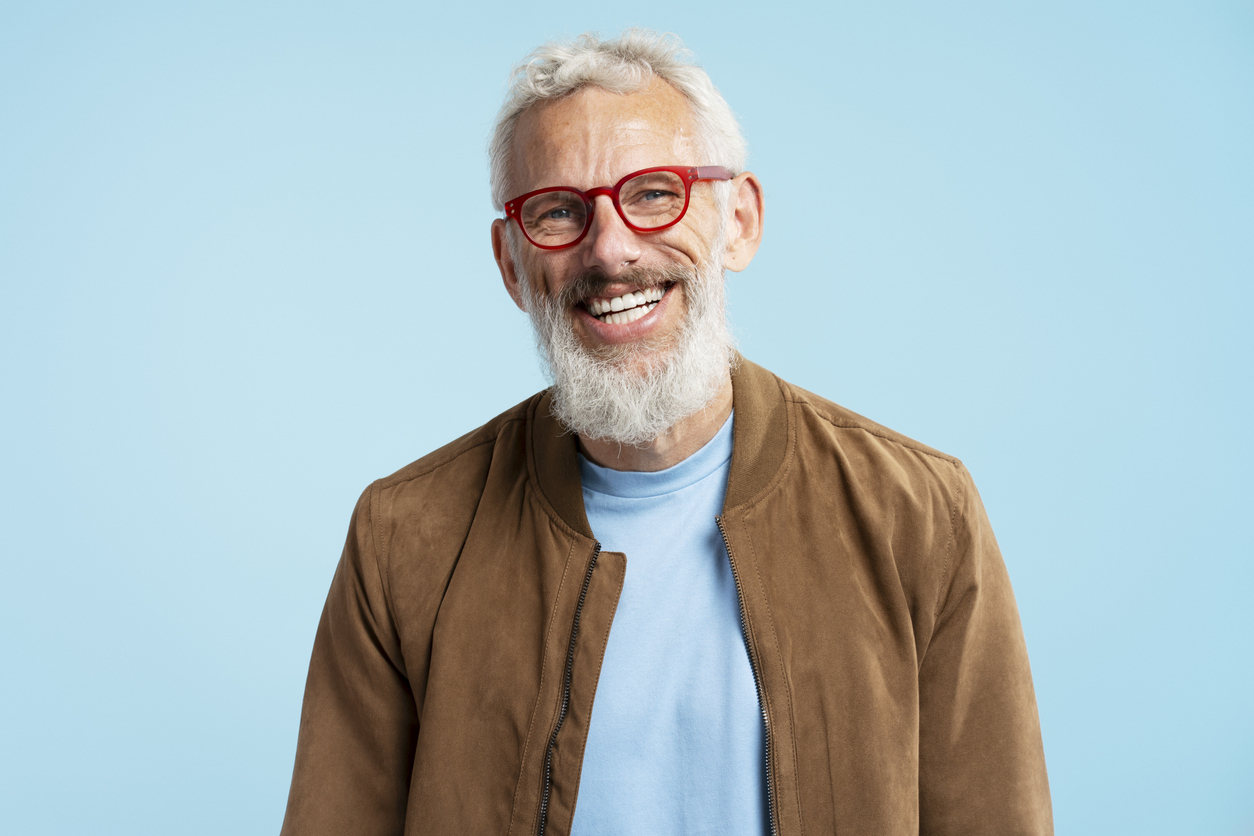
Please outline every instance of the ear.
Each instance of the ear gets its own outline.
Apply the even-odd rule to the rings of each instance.
[[[725,268],[738,272],[746,268],[753,258],[761,242],[764,216],[764,199],[761,183],[752,172],[744,172],[733,179],[732,212],[727,221],[727,249],[724,262]]]
[[[518,276],[506,237],[507,233],[506,219],[497,218],[493,220],[491,227],[491,238],[493,254],[507,291],[520,310],[526,311],[523,297],[518,280]]]

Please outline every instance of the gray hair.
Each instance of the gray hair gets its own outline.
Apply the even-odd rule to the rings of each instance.
[[[664,80],[684,95],[690,105],[698,139],[709,158],[692,162],[698,165],[722,165],[739,174],[744,168],[747,149],[736,118],[704,70],[693,62],[693,57],[676,36],[633,27],[624,31],[617,40],[602,41],[595,33],[585,33],[573,41],[555,41],[542,45],[513,69],[505,102],[497,118],[489,147],[491,192],[495,208],[502,211],[510,186],[512,145],[516,125],[523,112],[538,102],[565,97],[586,86],[596,86],[617,93],[631,93],[645,88],[654,77]]]

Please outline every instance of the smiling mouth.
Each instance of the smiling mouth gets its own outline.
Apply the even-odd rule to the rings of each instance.
[[[615,297],[596,297],[585,300],[584,306],[592,316],[605,323],[623,325],[636,321],[654,309],[673,284],[668,284],[661,287],[653,287],[626,293]]]

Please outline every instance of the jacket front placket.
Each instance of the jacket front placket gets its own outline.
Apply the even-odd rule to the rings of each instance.
[[[767,799],[771,835],[801,832],[790,701],[773,623],[748,534],[731,504],[763,487],[785,451],[779,441],[787,436],[785,409],[773,376],[747,363],[733,378],[737,419],[727,509],[716,521],[726,546],[737,591],[743,633],[758,692],[765,735]],[[570,834],[594,696],[613,618],[625,576],[626,558],[621,553],[601,552],[594,540],[571,619],[560,693],[549,728],[532,828],[511,827],[511,833]],[[531,408],[532,452],[528,465],[556,515],[580,535],[593,537],[584,512],[573,436],[560,428],[549,414],[547,396]]]
[[[510,834],[566,835],[571,828],[596,689],[612,623],[625,578],[626,557],[618,552],[602,552],[592,533],[584,512],[574,436],[560,427],[549,412],[549,398],[543,397],[529,409],[528,469],[539,499],[555,522],[576,538],[566,578],[558,595],[545,665],[545,678],[557,687],[542,687],[516,796]]]

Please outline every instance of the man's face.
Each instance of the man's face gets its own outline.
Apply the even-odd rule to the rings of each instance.
[[[674,344],[689,313],[684,283],[666,277],[694,275],[698,266],[720,270],[723,265],[706,265],[712,257],[722,260],[722,253],[710,253],[724,222],[716,210],[712,183],[694,183],[688,211],[677,225],[656,233],[637,234],[625,225],[608,196],[597,196],[591,226],[581,243],[563,250],[545,251],[520,240],[521,267],[534,295],[561,300],[579,343],[593,355],[652,366]],[[644,168],[668,165],[704,165],[712,162],[701,157],[687,100],[670,85],[659,80],[638,93],[616,94],[591,86],[563,99],[535,106],[521,116],[515,132],[511,195],[552,186],[569,186],[583,190],[614,184],[625,175]],[[632,321],[616,323],[600,311],[616,298],[636,292],[644,293],[647,305],[661,296],[655,307]],[[507,285],[520,308],[525,306],[522,290],[507,277]]]

